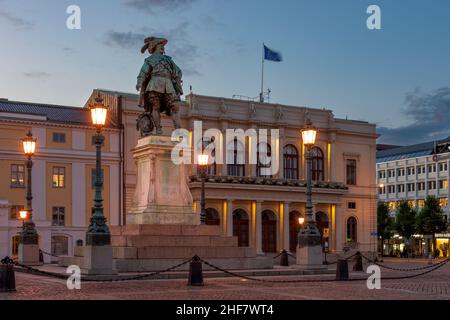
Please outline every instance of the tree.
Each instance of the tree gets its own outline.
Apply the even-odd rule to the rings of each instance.
[[[409,205],[408,201],[403,200],[399,203],[396,214],[395,223],[395,229],[399,235],[408,240],[407,245],[407,249],[409,253],[410,250],[411,238],[413,234],[417,232],[416,220],[417,212]]]
[[[390,217],[389,212],[389,207],[387,203],[385,202],[380,201],[379,203],[378,201],[377,212],[377,232],[378,236],[381,240],[381,253],[383,253],[383,249],[382,248],[384,241],[384,240],[389,239],[392,237],[393,233],[393,219]]]
[[[436,248],[436,244],[435,233],[445,232],[447,229],[447,222],[443,214],[443,211],[440,206],[437,198],[433,196],[428,196],[425,201],[423,208],[417,216],[416,223],[417,228],[418,232],[424,235],[427,235],[432,237],[434,248]],[[429,244],[427,242],[428,248],[430,248]]]

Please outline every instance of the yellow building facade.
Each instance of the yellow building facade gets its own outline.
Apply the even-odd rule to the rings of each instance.
[[[312,120],[318,131],[314,154],[314,184],[313,193],[314,215],[330,251],[339,252],[351,248],[367,251],[376,251],[376,237],[371,236],[376,229],[376,212],[377,190],[375,182],[375,167],[376,139],[375,125],[366,122],[337,119],[330,110],[245,101],[189,94],[180,107],[183,128],[193,131],[195,121],[202,121],[203,130],[216,127],[224,134],[227,129],[279,129],[280,135],[279,143],[271,150],[280,158],[280,169],[271,177],[260,177],[260,166],[246,163],[241,166],[214,164],[209,167],[206,188],[207,224],[220,224],[223,235],[236,235],[240,246],[252,246],[262,255],[282,250],[295,251],[297,234],[300,227],[298,218],[304,216],[306,199],[305,179],[306,175],[305,155],[300,133],[306,114]],[[133,202],[136,179],[136,169],[131,150],[135,147],[140,134],[136,131],[136,119],[143,110],[137,107],[138,95],[104,90],[94,90],[84,107],[77,108],[31,104],[9,101],[0,101],[0,172],[5,179],[0,183],[0,228],[0,254],[15,254],[15,237],[22,223],[12,216],[25,202],[25,188],[12,186],[20,183],[21,167],[25,160],[19,142],[29,129],[38,140],[33,170],[33,201],[34,217],[40,236],[41,249],[57,254],[72,254],[76,241],[83,240],[91,212],[93,195],[92,176],[95,160],[92,138],[93,132],[87,109],[91,101],[100,93],[109,109],[108,125],[104,132],[106,139],[102,151],[104,186],[103,192],[105,212],[110,225],[123,225],[126,221],[126,214]],[[189,165],[189,185],[194,201],[194,209],[200,214],[200,182],[196,165]],[[170,135],[173,127],[169,117],[162,120],[164,134]],[[248,161],[251,151],[247,142],[242,151]],[[191,145],[203,143],[192,138]],[[228,148],[223,138],[223,151]]]

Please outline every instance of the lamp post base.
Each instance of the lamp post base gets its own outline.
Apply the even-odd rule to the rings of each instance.
[[[39,245],[37,244],[28,244],[20,243],[18,249],[18,262],[23,265],[31,266],[35,266],[42,265],[39,258]]]
[[[93,275],[112,275],[117,274],[112,257],[112,249],[111,245],[88,245],[83,248],[84,253],[83,264],[81,270],[82,274]]]
[[[323,265],[323,259],[322,246],[320,242],[320,234],[316,228],[307,226],[307,227],[299,232],[298,239],[298,243],[296,257],[296,268],[304,270],[310,270],[327,269],[327,265]]]

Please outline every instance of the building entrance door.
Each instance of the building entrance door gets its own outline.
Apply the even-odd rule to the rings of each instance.
[[[244,210],[240,209],[236,209],[233,213],[233,236],[236,236],[238,239],[238,246],[241,247],[248,247],[249,245],[249,225],[248,216],[246,212]]]
[[[277,237],[276,226],[277,226],[275,214],[271,210],[266,210],[262,212],[262,248],[263,252],[276,252]]]

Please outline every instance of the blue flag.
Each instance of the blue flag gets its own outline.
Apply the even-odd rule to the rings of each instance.
[[[265,45],[263,45],[264,47],[264,59],[267,60],[278,62],[282,61],[282,58],[281,53],[275,51],[269,48]]]

